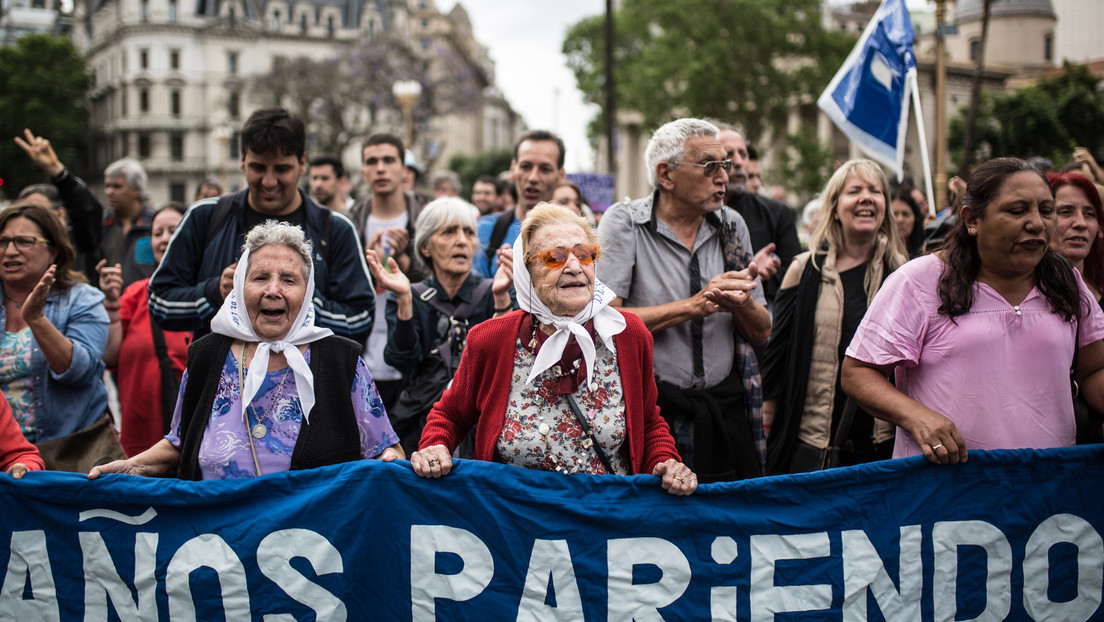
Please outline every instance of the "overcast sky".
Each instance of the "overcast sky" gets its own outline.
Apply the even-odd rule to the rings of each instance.
[[[586,137],[586,125],[598,111],[597,107],[585,105],[561,52],[564,35],[569,27],[584,17],[604,14],[604,0],[544,0],[540,2],[489,0],[460,0],[460,4],[468,11],[476,40],[489,47],[491,56],[496,65],[496,83],[514,109],[522,115],[531,129],[550,129],[560,135],[566,142],[566,170],[570,172],[591,171],[594,167],[594,158]],[[447,14],[458,3],[451,0],[438,0],[437,9]]]

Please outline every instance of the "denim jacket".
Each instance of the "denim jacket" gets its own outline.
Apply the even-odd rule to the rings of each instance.
[[[107,408],[107,395],[102,380],[104,368],[102,357],[107,342],[108,318],[102,304],[104,299],[102,292],[86,284],[77,283],[66,292],[51,294],[44,305],[44,316],[74,345],[70,367],[62,373],[54,373],[38,345],[33,345],[31,362],[36,438],[39,442],[67,435],[89,426],[105,413]],[[4,310],[0,305],[0,326],[6,322]]]

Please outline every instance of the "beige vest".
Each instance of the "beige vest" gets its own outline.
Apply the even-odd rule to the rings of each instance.
[[[836,382],[842,362],[838,357],[838,349],[841,335],[844,294],[836,266],[835,254],[829,251],[820,270],[821,280],[815,311],[814,342],[811,355],[810,370],[802,418],[799,430],[799,440],[818,448],[827,448],[831,434],[831,416],[835,398]],[[873,285],[867,293],[867,305],[871,302],[884,277],[884,258],[888,239],[880,234],[873,255],[867,265]],[[875,418],[874,435],[875,441],[879,443],[893,439],[896,427],[887,422]],[[802,273],[811,256],[809,251],[794,258]]]

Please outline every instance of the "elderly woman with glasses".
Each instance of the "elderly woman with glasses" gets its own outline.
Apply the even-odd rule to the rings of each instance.
[[[309,293],[315,292],[311,246],[300,227],[270,220],[248,232],[234,276],[233,289],[212,322],[212,333],[194,342],[188,353],[188,359],[169,433],[153,447],[126,460],[116,461],[91,469],[89,479],[108,473],[177,477],[191,480],[236,479],[373,458],[389,461],[404,457],[371,377],[360,356],[361,346],[314,324],[315,309]]]
[[[0,212],[0,286],[4,300],[0,316],[4,326],[0,347],[0,387],[24,436],[35,443],[68,435],[88,427],[104,416],[107,408],[107,394],[101,379],[104,368],[101,358],[107,341],[108,318],[102,306],[103,294],[85,283],[83,275],[72,270],[74,253],[61,222],[49,209],[32,202],[19,201]]]
[[[542,203],[530,210],[514,247],[514,257],[524,261],[512,271],[520,310],[482,323],[469,331],[466,349],[453,383],[430,412],[418,450],[410,458],[417,475],[436,478],[451,472],[451,455],[457,444],[475,427],[475,458],[532,469],[558,472],[625,475],[647,473],[660,476],[662,488],[673,494],[691,494],[698,484],[695,474],[681,462],[668,428],[656,405],[657,390],[653,374],[651,337],[639,318],[608,306],[616,295],[594,278],[594,263],[599,251],[595,234],[585,219],[556,204]]]

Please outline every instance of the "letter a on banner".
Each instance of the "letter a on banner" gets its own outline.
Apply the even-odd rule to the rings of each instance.
[[[873,158],[892,168],[900,178],[902,172],[911,86],[908,77],[916,65],[912,47],[915,37],[905,0],[884,0],[860,38],[857,44],[818,101],[818,107],[854,142]]]

